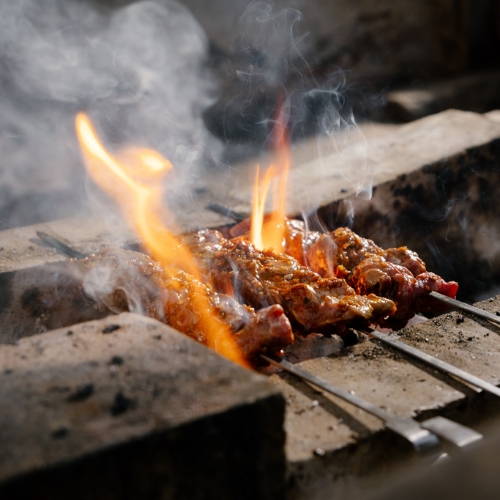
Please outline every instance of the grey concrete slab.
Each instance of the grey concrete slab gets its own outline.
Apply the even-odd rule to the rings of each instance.
[[[102,320],[85,323],[20,340],[16,345],[0,346],[0,498],[183,498],[187,499],[224,498],[283,498],[284,456],[283,399],[279,391],[262,376],[237,366],[159,322],[131,314],[122,314]]]
[[[355,498],[370,491],[377,483],[410,468],[418,462],[410,446],[383,429],[382,422],[335,397],[302,383],[290,375],[273,374],[271,378],[283,392],[287,401],[286,415],[288,474],[288,499],[313,499]],[[342,355],[309,360],[300,364],[300,366],[398,416],[411,417],[421,420],[437,415],[442,415],[479,430],[500,416],[500,400],[457,381],[381,345],[378,341],[367,340],[346,349]],[[460,313],[452,312],[420,324],[409,327],[390,335],[496,385],[500,385],[500,328],[464,317]],[[478,304],[491,312],[500,311],[500,297]]]

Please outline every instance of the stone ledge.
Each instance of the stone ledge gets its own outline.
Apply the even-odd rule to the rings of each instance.
[[[277,389],[262,376],[237,366],[159,322],[129,313],[21,339],[17,344],[0,347],[0,491],[0,498],[161,498],[282,498],[284,469],[283,398]]]

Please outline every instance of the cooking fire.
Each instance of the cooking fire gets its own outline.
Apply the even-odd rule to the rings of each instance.
[[[49,389],[54,407],[85,408],[96,405],[104,418],[133,420],[147,408],[162,422],[155,398],[171,406],[173,395],[158,396],[165,379],[146,380],[134,389],[119,373],[149,373],[150,367],[137,365],[133,352],[143,352],[144,359],[162,359],[154,373],[186,372],[179,361],[198,364],[204,355],[183,343],[175,350],[176,337],[156,326],[165,323],[242,365],[262,371],[287,399],[287,476],[308,488],[321,481],[323,463],[349,478],[355,460],[362,460],[364,470],[376,471],[382,465],[393,468],[403,455],[407,464],[414,458],[394,435],[425,457],[451,456],[482,438],[470,425],[485,404],[493,415],[498,394],[494,357],[497,350],[491,313],[496,303],[481,304],[488,322],[451,313],[403,329],[415,315],[439,313],[456,294],[459,286],[432,273],[417,254],[403,246],[385,248],[343,226],[327,232],[316,232],[304,221],[279,216],[287,169],[282,169],[284,153],[277,149],[273,168],[256,177],[253,217],[218,229],[174,230],[163,222],[160,180],[175,174],[175,166],[153,150],[128,149],[111,154],[102,145],[85,115],[78,115],[77,126],[87,134],[84,144],[87,165],[97,184],[113,198],[138,236],[141,252],[101,242],[99,250],[81,244],[75,236],[60,230],[37,226],[29,230],[46,245],[77,258],[66,262],[61,254],[50,254],[53,264],[40,264],[40,286],[34,284],[33,264],[3,274],[13,293],[3,314],[16,321],[16,306],[26,312],[33,304],[34,333],[39,323],[47,329],[68,325],[62,329],[19,340],[17,345],[0,348],[6,367],[5,375],[11,382],[33,356],[49,371],[50,386],[37,388],[42,398]],[[35,411],[32,418],[37,418],[56,445],[67,443],[76,449],[80,431],[90,439],[92,428],[61,415],[56,424]],[[82,376],[67,385],[58,378],[52,350],[69,342],[73,349],[90,349],[90,337],[102,354],[91,350],[81,359],[76,351],[64,376],[73,379],[71,363],[82,363]],[[380,436],[383,429],[388,430],[380,444],[387,456],[376,468],[361,446],[350,459],[339,459],[349,446],[370,436]],[[207,383],[214,376],[205,374],[196,382],[213,403],[198,395],[197,409],[220,404],[211,391],[231,393],[222,382]],[[284,448],[275,430],[281,426],[277,404],[266,435],[260,425],[255,431],[267,440],[264,453]],[[133,311],[152,318],[134,327],[123,311]],[[107,316],[106,320],[74,325],[75,319],[85,311],[88,319]],[[264,214],[265,191],[273,193],[273,214]],[[29,471],[31,462],[13,461],[11,470]],[[266,246],[278,229],[279,253]],[[52,280],[57,291],[50,298],[41,283]],[[376,328],[399,330],[399,340]],[[257,397],[277,403],[278,392]],[[243,392],[261,387],[251,378]],[[320,392],[289,377],[297,377],[319,388]],[[105,367],[113,377],[107,381],[100,367]],[[464,385],[446,385],[449,376]],[[270,454],[267,459],[281,463],[282,457]],[[173,342],[163,356],[162,342]],[[30,390],[19,401],[33,400]],[[150,341],[139,332],[151,329]],[[434,370],[444,373],[444,379],[435,379]],[[464,398],[470,401],[467,412],[461,405]],[[481,389],[482,399],[469,388]],[[174,364],[168,352],[176,352]],[[246,377],[258,377],[245,369]],[[177,407],[194,404],[191,399]],[[318,433],[310,435],[311,423]],[[171,390],[183,393],[180,385]],[[352,413],[355,406],[364,413]]]
[[[201,230],[175,237],[161,222],[161,204],[160,175],[171,173],[172,164],[153,151],[130,150],[111,156],[99,141],[87,117],[79,114],[76,121],[78,136],[86,157],[89,172],[99,185],[118,202],[153,258],[128,251],[107,249],[82,261],[79,268],[84,289],[96,300],[114,312],[137,311],[164,322],[244,366],[253,365],[261,361],[259,354],[279,355],[294,339],[294,335],[305,336],[310,333],[343,334],[350,328],[376,326],[400,329],[417,313],[440,311],[439,304],[428,295],[434,291],[454,299],[459,286],[427,271],[425,264],[416,253],[404,247],[383,250],[372,241],[360,237],[345,227],[326,234],[307,230],[303,222],[285,219],[285,190],[289,167],[286,133],[280,114],[274,131],[279,167],[271,165],[264,176],[263,186],[259,186],[259,169],[256,176],[252,219],[243,221],[229,230],[234,237],[227,239],[217,230]],[[266,195],[272,180],[278,181],[276,211],[264,217]],[[99,276],[108,272],[107,279],[100,288],[92,289]]]

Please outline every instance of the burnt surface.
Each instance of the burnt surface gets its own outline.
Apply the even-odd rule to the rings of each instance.
[[[16,272],[0,273],[0,278],[5,284],[0,300],[0,317],[3,327],[0,333],[0,343],[11,343],[20,338],[85,321],[106,317],[110,312],[98,308],[93,300],[85,294],[80,283],[74,278],[66,264],[60,263],[52,263],[29,268],[21,269]],[[113,332],[113,325],[108,325],[109,332]]]

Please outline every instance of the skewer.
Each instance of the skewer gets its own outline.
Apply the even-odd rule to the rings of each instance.
[[[500,317],[492,314],[479,308],[457,300],[446,296],[437,292],[430,292],[430,296],[438,300],[451,306],[474,315],[483,319],[493,322],[498,325],[500,325]]]
[[[482,435],[466,427],[442,417],[432,418],[420,423],[413,419],[391,415],[369,402],[349,392],[344,390],[321,378],[285,360],[277,361],[264,355],[260,355],[264,360],[330,393],[375,416],[382,420],[387,428],[410,442],[419,454],[431,455],[440,453],[440,444],[437,436],[448,441],[459,448],[465,448],[482,439]]]
[[[40,240],[42,240],[46,245],[51,247],[69,256],[69,257],[81,259],[86,257],[87,255],[67,245],[61,241],[41,231],[37,231],[36,234]]]
[[[392,338],[388,335],[375,330],[359,330],[366,334],[379,340],[385,344],[390,346],[415,358],[441,371],[473,386],[488,392],[496,396],[500,397],[500,389],[494,385],[485,381],[484,380],[454,366],[449,364],[422,351]]]

